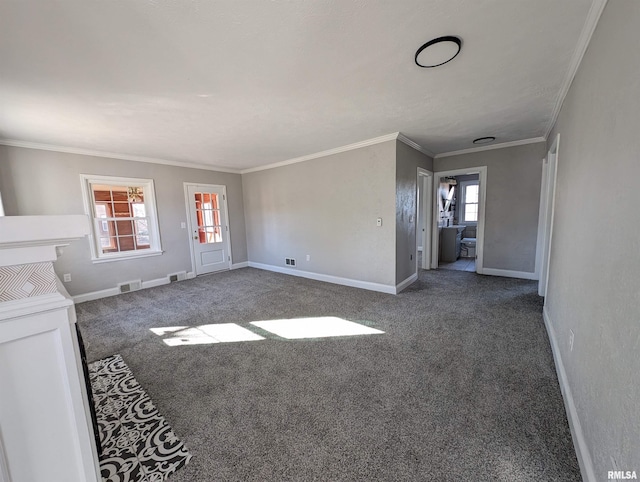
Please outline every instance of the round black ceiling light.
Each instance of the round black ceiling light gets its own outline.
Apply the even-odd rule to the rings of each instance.
[[[491,143],[497,139],[493,136],[488,136],[486,137],[481,137],[473,140],[473,144],[479,144],[479,145],[483,144],[487,144]]]
[[[415,58],[415,62],[419,67],[426,68],[430,68],[440,66],[449,62],[459,54],[462,42],[460,38],[455,36],[443,36],[429,41],[423,45],[416,51]]]

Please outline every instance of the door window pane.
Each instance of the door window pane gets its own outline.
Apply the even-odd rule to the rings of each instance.
[[[221,216],[219,208],[219,195],[215,193],[200,193],[194,193],[196,221],[198,229],[198,239],[200,244],[205,244],[222,242],[222,237]]]

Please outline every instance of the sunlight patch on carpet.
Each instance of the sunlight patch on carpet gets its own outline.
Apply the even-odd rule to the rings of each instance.
[[[263,340],[265,338],[256,334],[249,330],[234,323],[225,323],[221,324],[211,324],[192,327],[181,326],[173,327],[152,328],[149,330],[159,336],[171,335],[171,337],[163,339],[163,342],[169,346],[198,345],[220,343]]]
[[[270,320],[251,322],[251,324],[286,339],[318,338],[348,336],[378,334],[383,334],[383,331],[337,317],[312,317],[308,318]]]

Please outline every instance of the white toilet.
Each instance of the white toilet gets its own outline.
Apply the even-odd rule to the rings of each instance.
[[[476,254],[476,238],[461,238],[461,254],[465,257],[475,258]]]

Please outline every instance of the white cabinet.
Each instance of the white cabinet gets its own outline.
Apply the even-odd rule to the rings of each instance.
[[[88,222],[84,216],[41,216],[33,217],[0,218],[0,482],[92,482],[100,480],[98,460],[75,331],[75,311],[72,302],[59,287],[52,263],[57,257],[57,248],[88,233]]]

